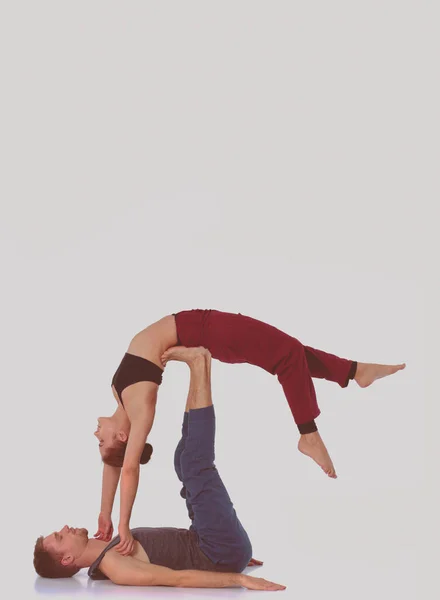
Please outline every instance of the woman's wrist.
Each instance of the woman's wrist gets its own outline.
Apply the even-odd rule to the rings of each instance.
[[[124,528],[125,529],[129,529],[129,520],[124,519],[120,519],[118,528],[120,529]]]

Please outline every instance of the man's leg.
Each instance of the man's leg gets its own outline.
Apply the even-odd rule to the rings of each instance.
[[[252,548],[248,537],[237,516],[231,500],[214,464],[215,452],[215,416],[211,393],[211,357],[207,349],[177,348],[170,351],[169,360],[179,360],[187,363],[190,367],[191,379],[187,403],[188,415],[187,419],[188,427],[182,451],[180,455],[180,465],[182,481],[186,492],[186,498],[193,512],[193,522],[191,527],[198,535],[201,550],[216,564],[228,565],[232,569],[240,571],[246,566],[252,554]]]
[[[185,410],[182,426],[182,436],[175,450],[174,457],[174,464],[176,473],[179,480],[182,484],[182,488],[180,492],[181,497],[185,499],[189,518],[192,522],[194,518],[194,513],[191,504],[187,498],[186,489],[183,483],[183,478],[181,464],[181,456],[184,449],[188,431],[188,410]]]
[[[190,385],[183,419],[181,432],[182,436],[175,450],[174,457],[174,462],[175,470],[179,480],[183,483],[183,477],[181,463],[181,457],[182,453],[185,448],[186,440],[188,433],[189,410],[194,400],[194,396],[197,388],[197,377],[190,377]],[[194,517],[194,513],[191,504],[188,499],[184,484],[180,492],[181,497],[185,499],[190,520],[193,521]],[[201,354],[205,355],[204,348],[203,351],[197,351],[197,356]],[[207,359],[208,354],[206,354]]]

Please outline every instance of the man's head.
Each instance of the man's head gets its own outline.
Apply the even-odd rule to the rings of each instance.
[[[70,577],[76,574],[82,567],[80,559],[87,547],[88,541],[88,531],[83,528],[74,529],[65,525],[61,530],[53,533],[45,537],[41,536],[36,542],[34,550],[34,567],[37,573],[42,577],[55,578]]]

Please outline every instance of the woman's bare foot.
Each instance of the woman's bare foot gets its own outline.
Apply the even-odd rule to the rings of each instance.
[[[330,478],[337,478],[334,466],[322,439],[319,433],[315,432],[301,435],[298,445],[299,451],[313,459],[323,470]]]
[[[405,363],[397,365],[386,365],[366,363],[358,363],[356,371],[355,380],[360,387],[364,388],[369,386],[377,379],[385,377],[405,368],[406,364]]]
[[[189,348],[184,346],[176,346],[168,349],[161,357],[161,361],[164,366],[170,361],[179,361],[190,365],[201,359],[205,360],[211,358],[210,351],[203,347],[193,347]]]

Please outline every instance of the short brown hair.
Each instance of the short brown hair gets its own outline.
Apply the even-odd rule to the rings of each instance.
[[[122,467],[124,460],[127,444],[119,440],[115,440],[112,446],[106,449],[103,454],[103,462],[110,466],[118,467]],[[146,464],[150,459],[153,451],[153,447],[148,443],[146,443],[140,458],[140,464]]]
[[[36,542],[34,550],[34,558],[33,562],[35,570],[39,576],[47,578],[63,578],[72,577],[81,569],[75,566],[65,566],[61,564],[61,555],[51,553],[43,547],[44,536],[40,536]]]

